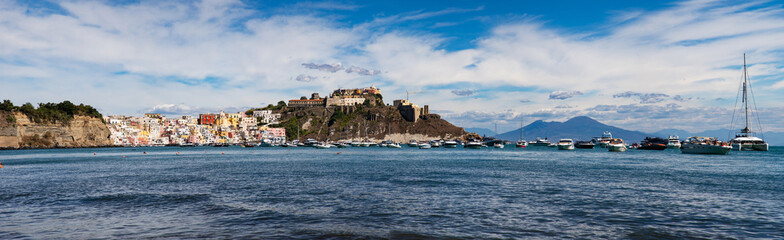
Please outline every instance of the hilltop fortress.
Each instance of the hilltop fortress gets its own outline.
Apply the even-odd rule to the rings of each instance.
[[[441,119],[439,115],[430,113],[428,104],[421,107],[405,99],[394,100],[392,105],[385,104],[381,93],[381,89],[371,86],[366,88],[344,89],[337,89],[325,97],[321,97],[320,93],[312,93],[310,97],[303,96],[298,99],[291,99],[286,106],[275,106],[271,105],[262,109],[268,109],[277,114],[281,114],[279,123],[272,127],[285,127],[287,139],[297,139],[312,138],[322,140],[360,139],[405,141],[412,140],[423,140],[449,138],[461,138],[466,134],[463,129]]]
[[[350,111],[351,108],[344,107],[354,107],[358,105],[362,105],[371,107],[380,106],[384,106],[383,100],[380,89],[371,86],[367,88],[347,89],[340,89],[334,90],[327,98],[321,98],[318,93],[313,93],[310,98],[303,97],[296,99],[289,100],[288,106],[296,108],[325,107],[325,108],[336,107],[341,109]],[[406,99],[393,100],[393,106],[399,110],[404,119],[410,122],[416,122],[422,116],[430,114],[428,105],[421,107],[410,102]]]

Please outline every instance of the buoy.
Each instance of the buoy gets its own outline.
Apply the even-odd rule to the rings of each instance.
[[[1,164],[3,163],[0,163],[0,168],[4,168],[5,167]]]
[[[222,154],[225,154],[225,152],[222,152]]]
[[[179,155],[181,153],[177,152],[176,155]]]
[[[125,156],[123,156],[121,157],[125,158]]]
[[[146,150],[145,152],[142,153],[145,154],[146,154]]]
[[[95,151],[93,154],[94,155],[96,155]]]
[[[342,152],[337,152],[336,155],[340,155],[341,153]]]

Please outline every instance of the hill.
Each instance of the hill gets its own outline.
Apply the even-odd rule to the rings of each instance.
[[[352,139],[391,140],[401,142],[412,140],[451,139],[463,138],[466,134],[463,128],[453,125],[436,114],[428,114],[420,115],[416,121],[407,121],[396,107],[390,106],[377,106],[358,105],[350,107],[315,107],[301,108],[283,107],[275,112],[281,113],[280,123],[271,127],[286,127],[287,138],[291,140],[295,139],[304,140],[308,138],[320,140],[345,140]]]
[[[589,117],[583,116],[577,116],[565,122],[546,122],[539,120],[523,127],[523,138],[530,141],[535,139],[536,137],[547,138],[553,141],[563,138],[570,138],[576,140],[589,140],[595,137],[601,136],[604,131],[610,131],[614,137],[621,138],[628,143],[638,142],[651,135],[641,132],[628,130],[604,124],[597,121]],[[497,135],[496,138],[513,141],[519,139],[520,135],[520,128],[508,132]]]
[[[475,133],[480,136],[493,136],[497,135],[497,133],[490,129],[484,128],[465,128],[465,131],[468,132]]]

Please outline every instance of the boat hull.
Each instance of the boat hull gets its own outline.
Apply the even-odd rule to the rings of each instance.
[[[457,147],[456,143],[455,145],[450,144],[446,144],[445,146],[444,144],[444,148],[457,148]]]
[[[667,149],[667,145],[661,144],[644,144],[637,148],[637,149],[644,150],[663,150]]]
[[[621,144],[607,144],[607,147],[608,151],[613,152],[623,152],[628,150],[627,147]]]
[[[728,154],[732,147],[730,146],[706,145],[702,144],[684,144],[681,148],[682,153],[687,154],[705,154],[724,155]]]
[[[732,150],[739,151],[769,151],[769,145],[768,143],[760,144],[742,144],[734,143],[736,144],[732,144]]]
[[[681,147],[681,145],[677,144],[668,144],[667,147],[669,149],[680,149]]]
[[[566,145],[567,144],[559,144],[558,146],[557,144],[558,150],[574,150],[575,148],[575,146],[570,144]]]
[[[481,149],[482,147],[482,145],[476,144],[477,145],[471,144],[468,144],[464,145],[464,148],[471,149]]]

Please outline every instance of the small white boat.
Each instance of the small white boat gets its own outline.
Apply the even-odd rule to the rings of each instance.
[[[681,152],[687,154],[711,154],[724,155],[728,154],[732,147],[729,143],[719,141],[712,137],[691,137],[682,144],[681,148]]]
[[[477,141],[468,141],[464,146],[464,148],[475,149],[480,149],[484,146],[483,145],[481,142]]]
[[[617,138],[613,138],[612,140],[611,138],[607,144],[607,147],[608,151],[613,152],[624,152],[628,150],[628,149],[622,139]]]
[[[492,145],[494,146],[492,147],[497,148],[504,148],[504,144],[499,142]]]
[[[545,138],[539,138],[537,137],[535,141],[530,142],[530,145],[533,146],[550,146],[552,143],[547,140],[549,139]]]
[[[417,141],[415,140],[410,140],[408,144],[409,147],[418,147],[419,145]]]
[[[516,148],[526,148],[528,145],[527,141],[520,139],[522,140],[517,141],[515,145]]]
[[[312,145],[314,148],[321,149],[328,149],[332,147],[332,146],[333,145],[322,142],[319,142],[321,143],[317,143]]]
[[[401,148],[400,144],[396,143],[392,142],[394,143],[391,143],[387,144],[387,148]]]
[[[608,148],[608,146],[609,142],[613,139],[612,134],[608,131],[604,131],[601,137],[595,137],[592,141],[595,145],[601,148]]]
[[[669,136],[668,139],[667,148],[670,149],[679,149],[681,148],[681,144],[678,136]]]
[[[441,143],[439,140],[431,140],[429,144],[432,146],[430,147],[436,148],[441,147],[442,144]]]
[[[431,147],[432,146],[428,143],[422,143],[417,146],[421,149],[430,149]]]
[[[447,148],[457,148],[458,143],[456,143],[458,142],[453,140],[449,140],[444,142],[444,147]]]
[[[574,141],[571,139],[560,139],[558,143],[557,144],[558,149],[561,150],[573,150],[575,149],[574,145]]]

